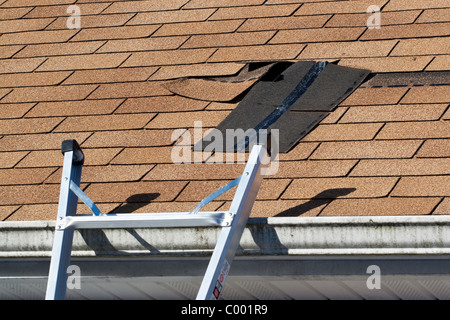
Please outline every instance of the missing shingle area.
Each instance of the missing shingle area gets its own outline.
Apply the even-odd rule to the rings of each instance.
[[[450,71],[431,71],[429,72],[409,72],[387,73],[371,73],[367,78],[365,82],[361,84],[360,88],[375,88],[398,87],[411,87],[434,86],[446,86],[450,85]]]
[[[323,61],[299,61],[274,64],[265,73],[261,73],[259,78],[245,93],[237,106],[216,128],[216,132],[208,135],[194,147],[194,151],[204,151],[215,137],[218,129],[223,137],[227,137],[227,130],[234,130],[235,134],[235,140],[224,139],[222,151],[230,152],[241,151],[237,147],[241,141],[249,140],[248,131],[252,129],[259,133],[265,130],[269,133],[274,129],[278,130],[278,152],[285,153],[289,151],[342,101],[352,93],[364,80],[371,71],[346,67]],[[246,145],[254,143],[256,141],[247,141]],[[236,130],[240,130],[242,134],[236,134]]]

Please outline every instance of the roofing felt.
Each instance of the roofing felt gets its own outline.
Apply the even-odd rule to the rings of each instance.
[[[371,70],[372,76],[341,103],[287,153],[281,154],[278,173],[265,177],[251,216],[421,215],[449,213],[450,135],[449,87],[450,0],[413,1],[393,0],[322,1],[248,0],[243,1],[203,0],[137,1],[89,0],[0,0],[0,220],[53,220],[56,216],[62,162],[61,141],[76,138],[86,155],[81,187],[99,206],[102,212],[151,212],[190,211],[207,195],[241,174],[244,163],[212,163],[220,154],[204,154],[199,163],[174,164],[171,157],[175,146],[192,145],[202,139],[194,135],[194,121],[201,121],[203,132],[218,126],[236,107],[257,79],[233,82],[252,63],[259,66],[278,61],[327,61],[341,66]],[[68,7],[75,4],[80,8],[81,29],[67,29]],[[376,29],[367,28],[368,6],[380,6],[381,27]],[[227,209],[233,194],[226,194],[208,205],[207,210]],[[184,94],[175,94],[174,85],[187,84]],[[79,212],[87,213],[88,209],[80,205]]]

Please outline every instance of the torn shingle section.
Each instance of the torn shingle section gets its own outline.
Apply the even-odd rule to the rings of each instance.
[[[323,62],[302,61],[294,63],[279,63],[278,68],[272,68],[277,71],[267,72],[250,90],[238,105],[230,114],[216,129],[222,133],[223,137],[227,137],[227,130],[239,131],[233,139],[225,139],[223,149],[217,151],[234,152],[238,144],[244,139],[250,139],[248,130],[254,129],[258,135],[262,130],[279,130],[279,136],[278,147],[280,152],[288,152],[296,143],[319,123],[322,119],[359,86],[368,74],[368,70],[349,68]],[[214,132],[203,139],[202,143],[193,148],[196,150],[204,150],[208,145],[207,141],[212,141]],[[253,143],[253,141],[247,141],[246,146]]]

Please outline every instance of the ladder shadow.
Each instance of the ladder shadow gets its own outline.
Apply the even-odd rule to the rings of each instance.
[[[91,230],[87,229],[85,230],[78,230],[80,234],[88,246],[98,255],[108,253],[116,253],[127,254],[122,252],[114,247],[103,230]],[[130,196],[126,199],[125,203],[114,209],[109,213],[122,214],[132,213],[147,205],[160,196],[160,193],[141,193]],[[138,241],[140,245],[141,245],[152,253],[159,253],[159,251],[145,240],[135,229],[124,229]],[[94,232],[96,236],[92,236]]]
[[[131,196],[126,199],[125,203],[114,209],[111,213],[122,213],[120,214],[128,213],[132,213],[139,210],[140,208],[144,207],[160,196],[160,193],[138,193],[140,194],[135,194]]]
[[[267,254],[282,254],[288,252],[288,248],[282,244],[275,228],[267,223],[267,218],[253,218],[253,223],[247,226],[254,241],[261,251]],[[336,188],[334,189],[327,189],[312,198],[307,202],[280,212],[274,217],[298,217],[313,209],[329,203],[339,197],[345,196],[355,191],[357,188]],[[242,247],[238,247],[242,251]]]
[[[297,217],[302,215],[306,213],[311,210],[326,204],[330,203],[337,198],[345,196],[355,191],[357,188],[336,188],[334,189],[328,189],[323,191],[312,198],[308,201],[297,206],[288,209],[279,213],[274,217]]]

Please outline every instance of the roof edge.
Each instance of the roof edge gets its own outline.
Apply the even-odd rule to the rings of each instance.
[[[450,254],[450,217],[442,216],[360,216],[356,217],[285,217],[251,218],[244,232],[237,255],[279,255],[283,256],[306,255],[443,255]],[[200,228],[121,229],[107,230],[82,230],[75,233],[72,256],[76,257],[165,256],[202,256],[210,254],[214,248],[220,228],[206,227]],[[55,221],[35,221],[23,222],[0,222],[0,258],[25,258],[50,257],[53,243]]]

